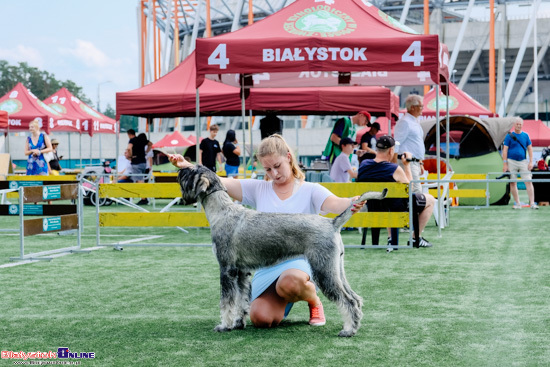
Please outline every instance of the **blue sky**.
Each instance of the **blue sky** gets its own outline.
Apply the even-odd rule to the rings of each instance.
[[[116,102],[116,92],[131,90],[139,87],[138,71],[139,67],[137,12],[138,0],[0,0],[1,17],[0,26],[1,41],[0,46],[0,59],[7,60],[12,66],[20,62],[25,62],[55,75],[58,80],[71,80],[84,88],[84,92],[96,107],[98,94],[98,84],[102,83],[100,87],[100,103],[102,111],[109,102],[114,109]]]

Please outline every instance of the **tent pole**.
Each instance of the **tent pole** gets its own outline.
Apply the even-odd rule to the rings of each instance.
[[[80,164],[79,166],[81,170],[82,168],[82,134],[80,134],[79,137],[79,152]]]
[[[197,86],[196,91],[196,106],[195,127],[196,141],[195,145],[196,153],[196,162],[200,161],[199,160],[200,148],[200,137],[199,133],[200,129],[200,104],[199,93],[199,89]],[[201,206],[200,202],[197,202],[196,212],[200,212],[201,210]],[[203,2],[199,2],[200,5]]]
[[[67,135],[68,139],[68,149],[69,161],[71,161],[71,143],[70,134],[68,131]]]
[[[244,173],[244,178],[246,178],[246,136],[245,132],[246,126],[246,121],[245,100],[244,78],[244,74],[241,77],[241,100],[242,120],[243,142],[243,165],[245,166],[243,171]]]
[[[249,130],[248,128],[249,137],[251,148],[250,156],[251,158],[251,166],[253,162],[252,158],[254,155],[253,141],[252,132],[252,127],[253,127],[252,123],[253,115],[252,117],[253,112],[250,108],[249,113]],[[245,165],[245,173],[246,171],[247,165]],[[251,173],[252,175],[252,171],[251,169]]]
[[[92,165],[92,146],[93,140],[93,136],[94,135],[90,136],[90,159],[89,164]]]
[[[449,103],[449,93],[450,91],[449,84],[447,84],[446,99],[446,105],[447,103],[446,112],[446,168],[446,176],[450,171],[450,126]],[[447,191],[449,193],[449,197],[447,203],[447,215],[443,217],[448,219],[450,224],[450,207],[452,203],[452,199],[450,197],[450,183],[448,183],[449,187]]]
[[[115,131],[116,137],[115,135],[116,143],[116,149],[115,168],[115,176],[114,174],[115,180],[113,181],[118,182],[118,170],[119,158],[118,160],[119,154],[119,130],[118,126],[119,122],[115,122]]]
[[[449,104],[449,88],[447,85],[446,102],[446,158],[447,162],[446,167],[446,174],[449,173],[450,151],[450,125]]]
[[[298,125],[300,120],[295,119],[295,131],[296,139],[295,137],[296,143],[296,159],[298,163],[300,161],[299,150],[299,134]]]
[[[438,205],[438,234],[441,238],[441,207],[442,199],[441,201],[440,179],[441,171],[440,166],[441,158],[440,149],[441,145],[440,136],[441,132],[440,123],[440,119],[439,96],[440,89],[439,88],[439,84],[435,84],[436,106],[436,141],[436,146],[437,168],[437,200],[436,205]]]
[[[98,134],[99,146],[99,159],[101,163],[102,155],[102,143],[101,134]]]
[[[196,145],[195,144],[196,151],[196,162],[200,161],[199,160],[200,148],[200,107],[199,92],[199,88],[196,88],[196,114],[195,123]]]

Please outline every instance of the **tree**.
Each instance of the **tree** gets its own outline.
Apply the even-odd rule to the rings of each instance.
[[[115,119],[116,116],[116,112],[114,108],[109,104],[108,103],[105,109],[102,113],[106,116],[111,117],[111,118]]]
[[[138,122],[138,117],[134,116],[126,115],[122,115],[120,119],[120,125],[121,131],[126,131],[129,129],[133,129],[137,131],[138,130],[139,120]]]
[[[91,104],[91,100],[83,93],[82,88],[71,80],[61,81],[56,79],[54,74],[50,74],[49,72],[40,70],[38,68],[29,66],[26,62],[19,62],[18,66],[11,65],[5,60],[0,60],[0,97],[4,95],[8,92],[19,82],[29,89],[38,99],[43,100],[59,90],[60,88],[65,87],[73,94],[82,101],[87,104]]]

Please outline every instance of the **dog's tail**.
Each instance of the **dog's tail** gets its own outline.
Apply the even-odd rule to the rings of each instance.
[[[353,213],[352,210],[354,204],[364,201],[371,200],[380,200],[385,198],[388,190],[386,188],[381,192],[367,192],[361,195],[359,199],[355,201],[353,201],[351,205],[343,212],[338,216],[333,219],[333,226],[336,228],[341,228],[351,217]]]

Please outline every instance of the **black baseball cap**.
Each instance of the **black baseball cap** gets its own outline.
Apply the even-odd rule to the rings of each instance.
[[[347,137],[340,139],[340,146],[352,144],[358,144],[355,141],[348,137]]]
[[[377,140],[376,147],[380,149],[388,149],[396,145],[399,145],[399,142],[396,142],[393,137],[392,137],[388,135],[383,135],[385,136],[382,136]]]
[[[375,122],[371,124],[371,129],[374,128],[380,131],[381,129],[381,127],[379,123]]]

